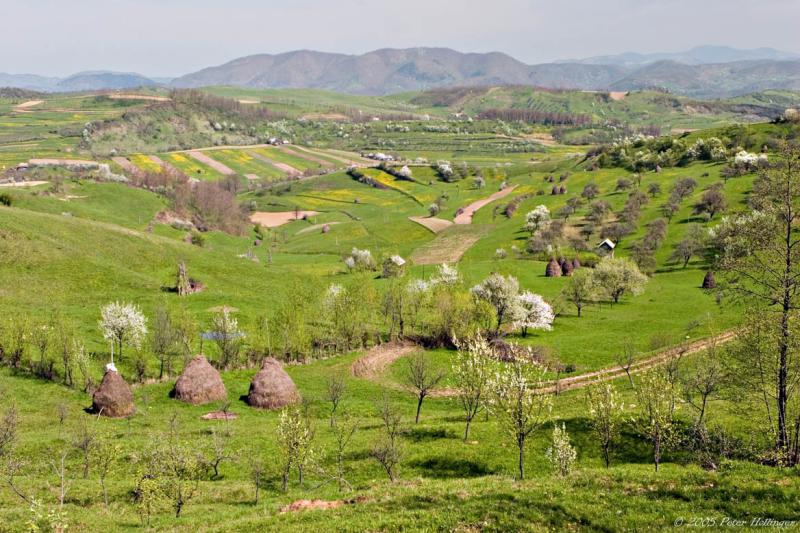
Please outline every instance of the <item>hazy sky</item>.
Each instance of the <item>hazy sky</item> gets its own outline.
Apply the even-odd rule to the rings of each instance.
[[[800,0],[321,0],[0,0],[0,12],[4,21],[0,36],[0,72],[64,75],[83,70],[136,71],[149,76],[176,76],[249,54],[308,49],[333,52],[360,53],[383,47],[441,46],[472,52],[502,51],[528,63],[632,51],[642,52],[677,51],[703,44],[721,44],[744,48],[767,46],[800,53]]]

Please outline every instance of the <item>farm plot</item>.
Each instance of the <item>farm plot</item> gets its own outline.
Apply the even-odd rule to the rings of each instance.
[[[217,172],[213,169],[191,158],[184,153],[170,153],[161,155],[160,154],[159,158],[172,165],[191,178],[195,178],[205,180],[216,180],[221,178],[221,174]]]
[[[318,162],[313,161],[290,152],[291,148],[263,147],[256,150],[258,154],[266,158],[274,164],[285,169],[286,172],[290,172],[289,168],[299,173],[309,170],[317,170],[324,167]]]
[[[212,168],[216,171],[223,175],[233,175],[237,173],[226,165],[210,157],[204,153],[197,151],[187,152],[190,157]]]
[[[421,225],[434,233],[440,233],[453,225],[453,222],[443,219],[435,217],[425,217],[413,216],[408,219]]]
[[[270,168],[274,171],[287,175],[299,175],[300,171],[296,168],[284,163],[281,163],[269,157],[258,151],[250,151],[248,155],[259,161],[265,166]]]
[[[307,151],[299,149],[299,147],[293,146],[282,146],[278,148],[283,152],[291,156],[300,158],[313,164],[319,165],[320,167],[327,168],[333,168],[337,166],[337,164],[330,160],[319,156]]]
[[[446,263],[457,263],[467,250],[491,230],[491,226],[465,226],[454,225],[450,228],[438,233],[435,239],[415,249],[411,256],[413,263],[419,265],[432,265]]]
[[[318,212],[306,210],[302,211],[298,210],[299,211],[279,212],[256,212],[250,215],[250,219],[253,223],[260,224],[265,227],[277,227],[292,221],[310,217],[318,214]]]
[[[204,154],[210,157],[231,169],[236,173],[243,175],[252,174],[268,180],[280,180],[285,177],[285,173],[278,169],[265,163],[253,155],[250,150],[228,149],[223,149],[204,152]]]

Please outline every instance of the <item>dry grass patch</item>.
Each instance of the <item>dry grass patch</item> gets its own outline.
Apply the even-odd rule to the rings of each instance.
[[[455,225],[437,234],[436,238],[414,250],[410,257],[413,263],[419,265],[428,265],[458,262],[467,250],[490,231],[491,226],[482,225],[478,226],[464,225]]]
[[[453,222],[443,219],[435,217],[427,217],[413,216],[408,219],[423,226],[434,233],[439,233],[452,226]]]

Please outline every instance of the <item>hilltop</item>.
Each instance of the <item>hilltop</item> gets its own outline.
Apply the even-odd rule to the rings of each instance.
[[[655,62],[646,61],[627,63],[623,61],[559,63],[528,65],[502,53],[463,53],[444,48],[412,48],[408,49],[382,49],[359,55],[334,54],[305,50],[274,55],[262,54],[244,57],[177,78],[170,85],[183,88],[223,85],[256,88],[314,88],[357,94],[378,95],[460,85],[465,86],[525,84],[553,88],[624,91],[647,88],[658,88],[681,94],[704,98],[734,96],[767,88],[788,89],[800,88],[800,60],[787,55],[774,54],[696,53],[701,57],[718,60],[713,63],[700,62],[689,64],[676,61],[674,56],[668,56]]]

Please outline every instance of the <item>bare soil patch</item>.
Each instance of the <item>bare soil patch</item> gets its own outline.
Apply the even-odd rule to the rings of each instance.
[[[291,211],[287,212],[256,212],[250,215],[250,219],[253,223],[257,223],[267,227],[278,227],[292,221],[301,219],[307,216],[313,216],[319,213],[315,211]]]
[[[372,348],[363,356],[354,362],[351,367],[352,376],[368,379],[374,379],[378,377],[395,361],[420,349],[416,344],[408,342],[393,342],[376,346]]]
[[[170,163],[163,160],[159,157],[155,155],[149,155],[149,159],[159,166],[165,171],[169,173],[178,175],[183,173],[179,169]]]
[[[554,146],[558,143],[556,141],[550,133],[534,133],[532,134],[523,136],[524,138],[543,145],[548,146]]]
[[[142,173],[142,170],[125,157],[120,156],[116,156],[111,158],[115,163],[119,165],[122,169],[132,174],[138,174]]]
[[[375,163],[359,157],[354,154],[350,154],[346,152],[330,149],[328,150],[320,150],[321,153],[346,165],[362,166],[371,166]]]
[[[244,174],[245,178],[252,181],[261,179],[260,176],[259,176],[255,174]]]
[[[108,95],[109,99],[122,100],[137,100],[148,101],[165,102],[170,101],[170,98],[162,96],[148,95],[144,95],[128,93],[117,93]]]
[[[204,420],[236,420],[238,417],[237,413],[218,411],[203,414],[200,418]]]
[[[198,151],[188,151],[188,155],[198,161],[210,167],[216,171],[224,175],[234,175],[237,173],[222,163],[217,161],[203,153]]]
[[[257,159],[287,174],[302,174],[299,170],[287,164],[283,163],[273,160],[262,154],[255,152],[248,152],[248,154]]]
[[[13,110],[17,112],[29,112],[30,108],[37,106],[43,103],[43,100],[30,100],[32,101],[27,101],[20,104],[14,106]]]
[[[467,224],[471,224],[473,215],[481,208],[492,202],[505,197],[512,193],[516,187],[515,185],[496,192],[489,196],[480,200],[474,202],[465,207],[462,213],[455,217],[454,223],[463,225]]]
[[[285,145],[278,148],[289,154],[318,164],[324,167],[329,168],[335,166],[327,160],[322,159],[302,150],[297,150]]]
[[[454,225],[449,228],[437,234],[436,238],[413,251],[410,257],[413,263],[419,265],[436,265],[444,263],[457,263],[466,251],[490,230],[489,226]]]
[[[32,187],[45,184],[49,182],[38,180],[33,180],[35,181],[14,182],[0,183],[0,187],[7,187],[11,188],[24,187]]]
[[[302,229],[298,231],[296,235],[308,233],[316,231],[322,231],[323,226],[330,226],[340,224],[340,222],[334,221],[326,223],[319,224],[315,224],[308,227]]]
[[[96,161],[75,159],[65,159],[43,158],[36,158],[28,160],[29,165],[34,167],[41,166],[58,166],[70,168],[73,167],[77,167],[98,168],[100,164]]]
[[[439,233],[452,226],[453,222],[443,219],[435,217],[420,217],[416,216],[414,217],[409,217],[410,220],[421,225],[434,233]]]
[[[316,499],[312,500],[302,499],[304,500],[298,500],[280,509],[280,513],[294,512],[308,510],[323,510],[334,509],[342,506],[345,502],[340,500],[330,501]]]

